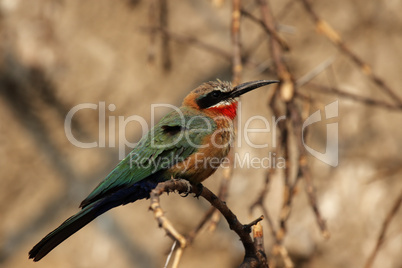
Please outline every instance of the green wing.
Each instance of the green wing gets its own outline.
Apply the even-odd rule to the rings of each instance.
[[[184,160],[197,150],[197,146],[202,145],[203,139],[206,136],[213,133],[216,128],[216,124],[212,119],[203,116],[195,115],[195,111],[182,107],[180,116],[176,110],[168,114],[149,132],[141,139],[137,145],[112,171],[89,195],[81,204],[80,207],[85,207],[97,200],[109,194],[138,182],[159,171],[167,169],[175,164]]]

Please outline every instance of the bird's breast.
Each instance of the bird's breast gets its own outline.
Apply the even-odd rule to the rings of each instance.
[[[234,132],[233,121],[228,119],[223,118],[223,119],[216,120],[217,126],[216,130],[211,134],[205,136],[203,140],[202,145],[197,148],[195,152],[183,161],[178,163],[169,169],[169,171],[174,177],[186,179],[193,183],[200,183],[214,173],[219,168],[229,152],[234,140]]]

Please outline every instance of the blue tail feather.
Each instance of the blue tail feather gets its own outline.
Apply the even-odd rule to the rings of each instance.
[[[115,207],[137,201],[145,198],[149,198],[149,194],[156,186],[160,180],[156,180],[150,178],[136,183],[126,188],[119,189],[119,190],[90,204],[74,215],[69,218],[53,231],[46,236],[38,243],[33,247],[29,253],[29,258],[33,258],[35,262],[38,261],[48,254],[52,250],[61,243],[73,234],[82,228],[98,216]]]

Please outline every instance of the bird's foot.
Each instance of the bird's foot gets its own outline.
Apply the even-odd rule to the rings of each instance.
[[[187,197],[191,192],[191,186],[189,182],[187,180],[187,191],[185,192],[183,192],[179,195],[182,197]]]
[[[201,195],[203,191],[203,187],[205,187],[200,183],[199,183],[194,186],[195,188],[196,186],[197,192],[195,192],[195,197],[197,198]],[[182,197],[187,197],[192,191],[191,185],[189,183],[188,188],[186,192],[182,192],[180,195]]]
[[[198,198],[200,198],[198,197],[202,194],[204,186],[201,184],[203,183],[199,183],[195,186],[199,189],[196,190],[199,190],[195,193],[195,197]]]

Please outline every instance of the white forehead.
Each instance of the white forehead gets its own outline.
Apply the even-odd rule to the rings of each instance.
[[[219,81],[215,87],[214,85],[214,88],[215,90],[219,90],[223,92],[228,92],[232,90],[232,87],[230,82],[225,82]]]

